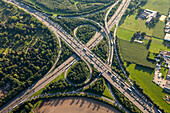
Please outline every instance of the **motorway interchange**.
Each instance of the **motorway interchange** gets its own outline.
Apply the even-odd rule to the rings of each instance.
[[[43,14],[24,5],[24,4],[14,1],[6,1],[12,3],[20,7],[25,9],[28,12],[33,15],[38,19],[42,21],[43,19],[44,24],[50,28],[54,33],[55,34],[67,44],[76,54],[80,58],[84,61],[89,63],[93,65],[93,67],[97,69],[102,75],[102,76],[108,80],[108,82],[115,87],[122,93],[133,103],[143,112],[157,112],[157,109],[152,105],[151,105],[149,101],[132,86],[131,86],[126,82],[109,67],[111,66],[109,62],[106,64],[101,60],[89,49],[89,47],[84,44],[83,44],[78,40],[75,39],[70,35],[61,27],[60,26],[49,19],[46,14]],[[112,17],[108,23],[107,28],[103,28],[104,32],[104,33],[107,37],[111,39],[109,42],[112,43],[114,42],[114,45],[115,45],[115,40],[113,42],[110,33],[110,29],[116,24],[116,28],[117,30],[117,25],[123,14],[130,2],[129,0],[123,0],[121,4],[114,15]],[[37,91],[43,87],[46,84],[42,85],[44,82],[43,82],[38,85],[32,85],[34,86],[27,91],[30,93],[25,93],[21,94],[21,100],[15,99],[5,107],[0,111],[2,112],[7,112],[19,104],[20,104],[26,100]],[[45,82],[50,82],[50,80],[51,80],[57,76],[54,75],[58,75],[60,74],[65,70],[68,65],[66,66],[62,66],[61,70],[56,71],[51,73],[46,77]],[[96,43],[94,40],[94,46],[101,40],[103,35],[103,31],[97,38],[99,38]],[[115,51],[116,51],[116,46],[114,46],[113,45],[112,47],[112,51],[110,48],[109,52],[112,56],[113,54],[113,47],[114,47]],[[110,57],[109,56],[111,63],[113,57]],[[74,59],[73,57],[71,61]]]

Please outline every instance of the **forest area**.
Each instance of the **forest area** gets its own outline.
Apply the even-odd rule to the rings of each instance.
[[[0,1],[0,47],[1,51],[0,56],[0,88],[1,92],[0,107],[16,96],[24,90],[24,89],[29,87],[47,73],[49,69],[50,69],[54,62],[57,57],[59,50],[58,41],[54,34],[44,25],[34,17],[20,9],[15,6],[9,4],[2,1]]]

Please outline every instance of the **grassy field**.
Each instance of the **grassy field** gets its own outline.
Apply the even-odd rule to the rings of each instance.
[[[160,73],[162,73],[162,78],[166,79],[166,76],[168,72],[168,69],[163,67],[161,67]]]
[[[166,47],[168,46],[164,46],[163,41],[164,40],[153,38],[152,37],[152,41],[150,46],[149,51],[156,53],[159,53],[160,50],[165,50],[170,51],[170,48]]]
[[[142,8],[147,9],[145,8],[157,11],[161,13],[162,14],[168,15],[166,14],[168,14],[168,10],[170,6],[170,1],[168,0],[147,0],[146,6],[145,4]]]
[[[131,65],[126,65],[127,69],[130,73],[130,77],[132,80],[137,82],[137,84],[138,84],[143,88],[145,93],[150,96],[153,101],[163,108],[168,112],[170,112],[170,108],[169,105],[162,99],[168,94],[164,92],[162,88],[158,86],[154,83],[152,82],[154,74],[154,70],[149,69],[145,67],[138,66],[134,64],[129,64]]]
[[[134,31],[132,31],[119,27],[117,31],[117,34],[118,38],[129,41],[131,41],[131,39],[134,33]]]
[[[134,43],[136,42],[130,43],[130,42],[125,40],[119,39],[120,50],[124,60],[130,62],[134,62],[132,63],[139,64],[145,66],[151,67],[154,68],[155,66],[155,64],[154,63],[147,60],[148,50],[147,50],[145,45],[144,44]]]
[[[138,32],[136,31],[146,32],[147,35],[152,36],[153,30],[154,29],[149,29],[145,24],[146,20],[138,19],[136,19],[136,17],[137,13],[134,14],[130,16],[125,17],[127,18],[123,17],[120,22],[120,26],[118,27],[123,28],[131,31]]]
[[[156,25],[153,31],[153,37],[155,37],[163,39],[165,34],[164,35],[164,31],[165,23],[161,21],[159,21]]]
[[[111,94],[111,92],[110,92],[107,84],[105,84],[106,87],[103,93],[103,97],[104,96],[108,98],[114,100]],[[105,82],[106,82],[106,81],[105,80]]]

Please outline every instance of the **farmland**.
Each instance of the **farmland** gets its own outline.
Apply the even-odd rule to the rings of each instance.
[[[170,1],[168,0],[148,0],[147,3],[141,8],[147,9],[145,8],[157,11],[161,13],[162,14],[167,15],[170,4]]]
[[[134,31],[132,31],[119,27],[117,31],[117,34],[118,38],[129,41],[131,41],[131,39],[134,33]]]
[[[165,50],[170,51],[170,48],[164,45],[163,40],[154,38],[152,38],[152,40],[149,51],[157,53],[161,50]]]
[[[136,18],[137,14],[137,13],[131,15],[130,16],[124,17],[123,16],[120,22],[119,27],[122,28],[132,31],[137,32],[137,31],[146,32],[147,35],[152,36],[153,30],[154,29],[149,29],[145,24],[146,20],[138,19]]]
[[[159,21],[156,25],[153,31],[153,37],[157,37],[158,38],[163,39],[165,34],[164,35],[164,31],[165,23],[161,21]]]
[[[154,83],[152,82],[154,74],[154,70],[146,68],[146,67],[141,66],[133,64],[129,64],[125,63],[128,71],[130,72],[130,77],[132,80],[137,82],[137,84],[139,84],[146,94],[150,96],[148,97],[152,97],[150,98],[161,107],[165,109],[165,111],[170,112],[170,108],[169,105],[162,99],[168,94],[164,92],[162,88],[158,86]]]
[[[120,51],[122,55],[124,60],[130,62],[134,62],[132,63],[138,64],[149,67],[154,68],[155,66],[156,65],[152,62],[147,60],[148,50],[147,50],[145,45],[137,43],[130,43],[130,42],[125,40],[119,39],[118,42],[119,40],[120,47]]]

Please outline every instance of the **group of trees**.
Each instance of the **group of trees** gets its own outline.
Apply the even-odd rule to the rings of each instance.
[[[43,93],[47,93],[52,92],[56,90],[56,92],[63,92],[67,89],[71,88],[71,84],[68,84],[64,79],[60,79],[57,81],[51,82],[49,86],[48,86],[43,89]]]
[[[77,29],[77,30],[76,34],[78,38],[79,38],[81,42],[85,44],[94,36],[96,32],[95,28],[89,25],[84,25],[86,26],[83,26]]]
[[[74,29],[79,26],[84,24],[88,24],[92,25],[98,29],[96,30],[100,30],[100,27],[96,24],[90,21],[81,19],[77,19],[65,18],[57,19],[59,18],[54,18],[50,17],[50,19],[57,23],[67,32],[73,36],[74,36],[73,33]]]
[[[125,12],[125,15],[130,15],[136,12],[136,9],[140,10],[142,5],[146,4],[147,2],[147,0],[131,0],[131,1],[128,7]]]
[[[58,54],[58,42],[54,34],[34,17],[12,5],[6,3],[2,1],[0,1],[0,11],[1,9],[0,21],[1,25],[0,26],[0,47],[3,48],[7,49],[9,51],[5,51],[5,55],[0,63],[0,88],[4,87],[8,83],[10,86],[8,90],[8,94],[7,94],[2,98],[0,100],[0,106],[4,105],[6,103],[16,96],[26,88],[30,86],[34,83],[44,75],[46,74],[53,64]],[[2,57],[4,53],[0,53]]]
[[[96,54],[99,58],[105,62],[106,62],[106,61],[108,57],[108,53],[109,55],[108,51],[109,47],[108,49],[108,45],[106,37],[105,37],[92,49],[92,53],[93,51],[95,55]]]
[[[95,93],[93,94],[97,94],[102,95],[106,87],[105,85],[105,81],[104,78],[99,78],[96,82],[91,85],[90,85],[88,89],[85,89],[85,91]]]
[[[86,62],[83,62],[81,59],[80,61],[76,63],[72,68],[71,66],[71,70],[69,72],[67,76],[68,80],[73,83],[78,84],[82,83],[86,80],[90,73],[89,72],[88,66],[84,63]]]
[[[100,23],[100,25],[104,26],[104,20],[107,10],[105,10],[98,12],[84,17],[90,19],[91,19],[99,23]]]
[[[64,13],[61,15],[77,15],[86,14],[97,11],[103,9],[108,6],[115,2],[115,0],[111,1],[112,0],[86,0],[88,1],[84,0],[75,1],[73,0],[64,0],[60,1],[62,0],[57,1],[49,0],[48,1],[44,0],[36,0],[33,5],[33,3],[32,3],[28,0],[17,0],[19,1],[30,6],[31,7],[35,9],[37,9],[42,12],[47,11],[51,13],[56,12]]]
[[[65,61],[74,54],[74,51],[70,48],[69,47],[69,46],[65,44],[65,42],[61,40],[61,53],[59,61],[57,62],[56,67],[57,67]]]

